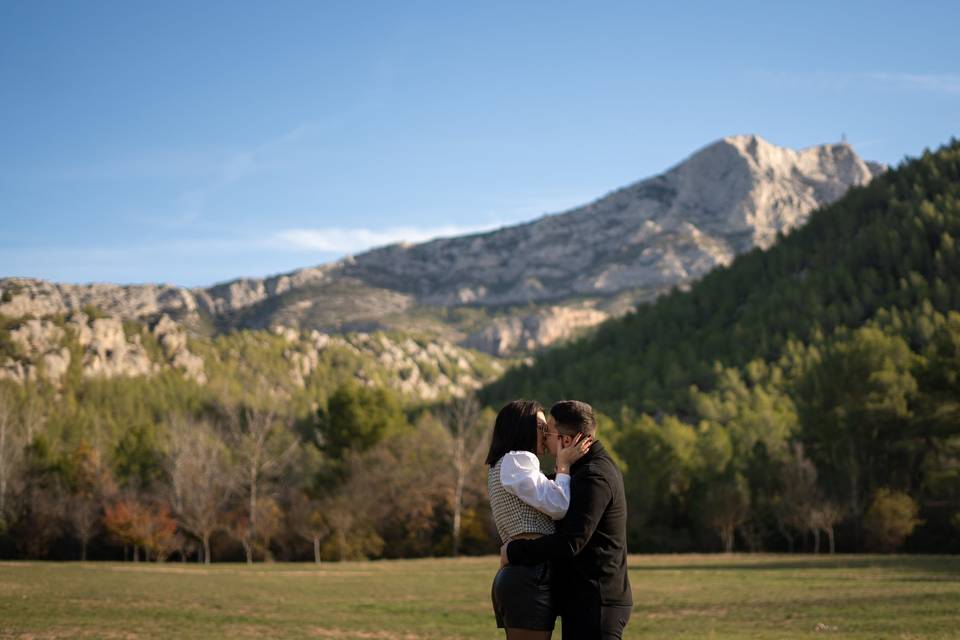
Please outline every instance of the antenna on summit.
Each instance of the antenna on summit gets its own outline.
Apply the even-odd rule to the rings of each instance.
[[[841,142],[842,144],[846,144],[848,143],[846,134],[842,132],[841,137]]]

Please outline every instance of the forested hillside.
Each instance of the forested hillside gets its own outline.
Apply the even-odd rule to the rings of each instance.
[[[757,249],[710,273],[688,291],[677,290],[621,319],[607,323],[589,338],[541,354],[532,365],[516,369],[486,390],[485,398],[494,405],[511,397],[581,398],[592,402],[605,413],[604,436],[614,444],[627,472],[632,549],[663,550],[710,548],[721,543],[728,548],[786,548],[834,539],[842,549],[894,549],[906,540],[906,548],[934,552],[960,549],[960,274],[960,143],[955,142],[908,162],[813,213],[808,223],[765,251]]]
[[[630,551],[869,549],[960,552],[960,252],[960,143],[955,142],[858,187],[766,250],[753,250],[683,291],[675,291],[578,341],[545,353],[485,389],[478,404],[468,391],[500,374],[501,361],[424,335],[385,332],[336,335],[290,329],[232,331],[210,338],[188,334],[169,319],[123,320],[96,307],[0,319],[0,557],[71,558],[328,559],[496,552],[497,543],[485,495],[484,443],[501,403],[517,397],[588,400],[600,410],[600,435],[621,462],[628,491]]]
[[[232,332],[212,338],[188,338],[164,319],[155,325],[107,317],[90,307],[87,312],[65,316],[0,318],[0,353],[14,363],[16,375],[0,380],[0,557],[63,558],[164,558],[179,555],[204,559],[327,558],[422,555],[487,549],[492,545],[480,503],[478,472],[466,476],[488,417],[468,395],[478,384],[499,374],[502,364],[486,355],[409,334],[382,333],[335,336],[290,330]]]

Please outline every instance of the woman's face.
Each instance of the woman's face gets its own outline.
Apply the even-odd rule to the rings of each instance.
[[[543,411],[538,411],[536,415],[537,425],[537,441],[536,451],[537,455],[542,455],[549,452],[546,442],[545,432],[547,428],[547,421]]]

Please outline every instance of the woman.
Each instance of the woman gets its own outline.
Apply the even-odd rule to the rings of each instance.
[[[565,516],[570,500],[570,465],[585,454],[591,443],[591,439],[577,440],[569,447],[560,449],[556,460],[557,480],[550,480],[541,472],[537,454],[544,452],[543,437],[547,425],[544,409],[538,402],[517,400],[504,406],[497,416],[487,460],[489,497],[494,520],[503,543],[520,538],[531,539],[556,532],[555,522]],[[505,628],[507,640],[550,640],[556,619],[551,592],[549,563],[533,566],[507,565],[499,570],[493,582],[492,599],[498,627]]]

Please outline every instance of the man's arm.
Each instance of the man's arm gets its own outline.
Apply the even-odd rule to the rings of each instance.
[[[553,558],[569,558],[578,554],[591,538],[612,496],[608,482],[603,476],[595,472],[589,472],[577,477],[572,485],[572,493],[570,507],[557,533],[530,540],[515,540],[506,545],[506,555],[510,563],[530,565],[541,563]]]

